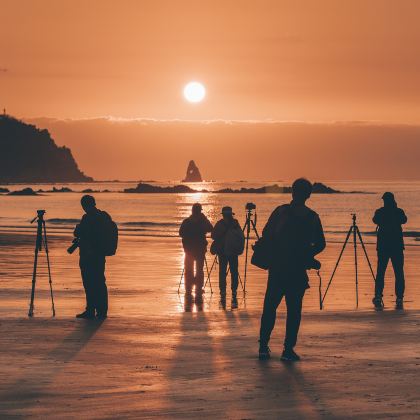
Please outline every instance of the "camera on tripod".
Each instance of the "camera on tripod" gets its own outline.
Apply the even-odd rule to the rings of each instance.
[[[73,239],[72,244],[67,250],[68,254],[73,254],[75,250],[79,247],[79,237],[78,239],[77,237]]]
[[[250,202],[246,204],[245,208],[247,211],[251,211],[256,209],[256,204],[255,204],[251,202]]]

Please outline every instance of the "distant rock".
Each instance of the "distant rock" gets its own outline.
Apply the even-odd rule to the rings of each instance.
[[[145,183],[139,183],[136,188],[132,188],[124,189],[123,193],[194,193],[198,191],[184,185],[181,185],[162,187]]]
[[[0,115],[0,183],[19,183],[26,182],[30,183],[71,182],[89,182],[93,179],[86,176],[79,170],[70,150],[66,146],[58,147],[47,130],[28,124],[6,115]]]
[[[185,179],[181,182],[202,182],[202,177],[198,167],[192,159],[189,163],[187,170]]]
[[[280,186],[276,184],[257,188],[245,188],[237,189],[227,188],[214,191],[209,191],[205,189],[197,190],[184,185],[179,185],[162,187],[145,183],[140,183],[134,188],[129,188],[122,191],[125,193],[194,193],[198,192],[205,193],[236,194],[284,194],[291,193],[291,187],[287,186]],[[314,183],[313,193],[318,194],[335,194],[344,193],[341,191],[335,190],[321,183]]]
[[[64,193],[73,192],[73,190],[67,187],[58,188],[54,187],[52,188],[54,189],[47,191],[49,192],[58,193],[56,192],[60,193]]]
[[[13,191],[9,192],[8,195],[15,196],[34,196],[39,195],[38,193],[31,188],[25,188],[21,190]]]
[[[0,193],[9,193],[9,189],[1,187],[0,188]]]

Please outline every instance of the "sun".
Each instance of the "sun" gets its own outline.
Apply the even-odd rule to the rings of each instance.
[[[185,85],[183,92],[184,96],[184,97],[187,101],[193,103],[197,103],[202,102],[206,95],[206,90],[203,84],[199,82],[195,81],[192,81]]]

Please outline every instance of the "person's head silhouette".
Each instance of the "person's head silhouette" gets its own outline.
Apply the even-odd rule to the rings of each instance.
[[[86,213],[88,213],[95,209],[96,209],[96,202],[94,197],[90,195],[84,195],[81,199],[81,205],[83,209]]]
[[[293,201],[297,202],[298,203],[305,203],[306,201],[310,196],[312,192],[312,185],[310,181],[304,178],[299,178],[294,181],[292,185],[292,193]]]
[[[396,203],[394,195],[392,192],[385,192],[382,197],[384,204],[385,207],[389,207],[396,206]]]
[[[196,216],[201,214],[202,210],[202,205],[199,203],[195,203],[194,205],[193,203],[192,210],[192,215]]]

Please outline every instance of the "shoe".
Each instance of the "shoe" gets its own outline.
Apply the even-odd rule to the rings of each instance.
[[[259,360],[266,360],[270,359],[271,355],[271,351],[268,345],[260,343],[259,352]]]
[[[237,309],[238,307],[238,301],[235,295],[235,297],[232,296],[231,303],[231,308],[233,309]]]
[[[107,318],[107,314],[97,314],[96,319],[101,320],[105,320]]]
[[[396,301],[396,309],[403,309],[403,298],[397,298]]]
[[[87,311],[83,311],[85,312],[76,315],[76,318],[81,319],[94,319],[95,317],[94,313]]]
[[[293,349],[286,349],[286,347],[283,351],[281,358],[282,361],[292,361],[290,362],[298,361],[300,360],[300,356],[295,353]]]
[[[382,297],[375,297],[372,299],[372,303],[374,304],[375,309],[383,309],[384,306],[382,301]]]

